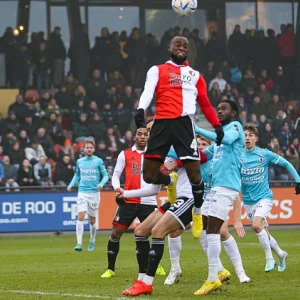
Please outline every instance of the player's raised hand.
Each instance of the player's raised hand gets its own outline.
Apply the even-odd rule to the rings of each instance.
[[[243,225],[241,221],[237,221],[235,222],[234,223],[234,229],[237,235],[237,236],[241,238],[245,236],[246,233],[244,229]]]
[[[144,127],[145,125],[145,113],[144,109],[140,109],[142,108],[138,109],[135,115],[134,114],[134,118],[137,128]]]
[[[295,194],[298,195],[300,194],[300,183],[297,183],[295,189]]]
[[[221,125],[217,125],[215,128],[215,132],[217,137],[216,138],[216,142],[217,146],[220,146],[223,138],[224,137],[224,133],[223,129]]]

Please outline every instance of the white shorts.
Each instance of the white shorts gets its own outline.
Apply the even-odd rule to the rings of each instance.
[[[207,216],[211,216],[215,217],[224,221],[226,221],[230,210],[232,209],[233,205],[234,202],[239,194],[239,192],[230,188],[224,187],[215,187],[211,189],[211,190],[207,195],[206,199],[209,201],[209,208],[207,214]]]
[[[206,197],[205,196],[204,201],[201,207],[201,214],[205,216],[209,215],[208,214],[209,206],[209,200],[207,198],[207,194]]]
[[[96,217],[98,210],[98,209],[100,202],[100,194],[99,192],[93,193],[89,193],[79,192],[77,198],[77,206],[78,212],[87,212],[89,216],[94,217]]]
[[[273,205],[273,201],[269,199],[263,199],[258,202],[252,205],[244,205],[247,216],[251,223],[253,222],[254,217],[260,217],[264,218],[264,226],[268,226],[266,219],[268,216],[271,210]]]

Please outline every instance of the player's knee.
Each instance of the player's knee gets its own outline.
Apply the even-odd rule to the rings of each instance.
[[[228,228],[224,229],[226,228],[221,228],[220,230],[221,240],[224,241],[228,240],[230,238],[230,234],[227,229]]]
[[[257,223],[253,223],[252,226],[253,230],[257,233],[261,232],[263,230],[264,226],[261,224]]]
[[[177,230],[169,234],[170,238],[176,238],[181,235],[182,231],[180,228],[179,230]]]
[[[77,219],[80,221],[84,221],[85,217],[85,212],[79,212],[78,215]]]
[[[123,230],[119,230],[118,228],[114,228],[111,234],[111,238],[114,239],[120,239],[123,233]]]
[[[152,237],[158,238],[162,238],[165,236],[162,236],[162,232],[160,228],[158,226],[154,226],[154,228],[152,228],[151,233]]]

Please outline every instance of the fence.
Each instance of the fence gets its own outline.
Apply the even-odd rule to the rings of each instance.
[[[61,191],[61,192],[54,191],[39,193],[30,190],[30,192],[12,193],[0,193],[0,233],[11,232],[29,232],[52,231],[64,231],[75,230],[75,226],[77,217],[77,206],[76,208],[77,193]],[[300,201],[299,196],[294,195],[294,188],[290,187],[273,187],[274,201],[274,205],[268,220],[269,224],[300,224]],[[111,224],[117,207],[113,191],[102,191],[98,218],[97,219],[97,225],[99,230],[108,230],[112,228]],[[162,205],[167,200],[166,191],[161,191],[157,197],[158,206]],[[244,225],[249,225],[244,209],[242,207],[242,221]],[[233,215],[231,211],[229,218],[229,224],[233,225]],[[136,219],[130,228],[134,228],[140,222]],[[85,223],[85,229],[88,229],[88,221],[86,218]]]

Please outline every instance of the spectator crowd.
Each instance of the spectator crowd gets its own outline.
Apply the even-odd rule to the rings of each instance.
[[[86,137],[93,136],[96,141],[96,155],[103,158],[111,175],[118,153],[134,144],[133,135],[135,128],[132,117],[137,107],[139,98],[145,79],[146,72],[152,65],[165,62],[169,57],[167,47],[171,38],[180,34],[188,38],[190,46],[189,59],[190,65],[201,72],[206,80],[209,98],[215,108],[222,99],[228,99],[237,102],[239,109],[239,122],[244,123],[250,121],[258,125],[259,133],[259,146],[268,148],[289,160],[299,172],[300,146],[299,101],[295,94],[294,70],[295,62],[295,36],[293,26],[282,24],[280,33],[276,35],[272,29],[255,31],[249,29],[243,34],[237,24],[226,45],[219,39],[217,32],[212,32],[209,40],[205,43],[199,36],[199,30],[175,27],[166,31],[159,42],[153,34],[141,35],[139,28],[133,28],[129,37],[125,31],[110,33],[107,27],[102,28],[99,36],[95,38],[95,45],[86,49],[86,63],[89,68],[89,78],[84,82],[79,82],[72,61],[73,48],[66,49],[61,38],[61,29],[57,26],[46,41],[43,32],[32,33],[30,44],[26,44],[20,41],[14,36],[12,28],[8,27],[0,40],[0,52],[6,53],[6,69],[7,87],[20,89],[20,93],[8,109],[8,117],[4,119],[0,113],[0,184],[6,192],[12,190],[19,191],[21,186],[32,186],[37,185],[48,187],[55,185],[66,186],[73,176],[76,159],[83,157],[83,142]],[[270,180],[289,180],[289,176],[276,166],[269,169]],[[71,58],[71,70],[65,75],[64,66],[67,55]],[[148,116],[152,116],[155,108],[154,101],[148,112]]]

